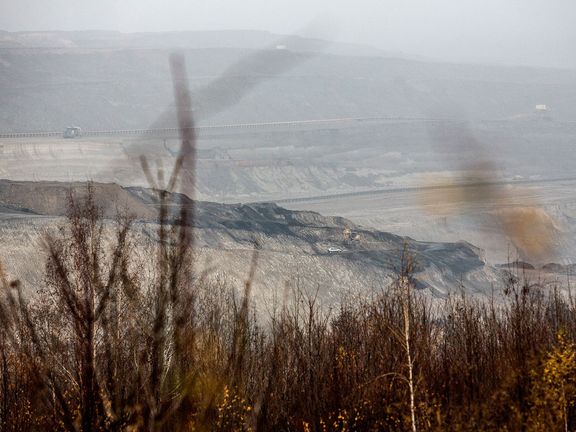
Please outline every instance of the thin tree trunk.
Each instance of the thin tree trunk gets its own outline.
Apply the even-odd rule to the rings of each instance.
[[[416,421],[415,394],[415,389],[413,375],[413,362],[411,353],[410,338],[410,309],[409,305],[410,299],[410,283],[404,275],[401,280],[402,302],[402,307],[404,323],[404,342],[407,360],[408,372],[408,382],[410,394],[410,407],[412,432],[417,432]]]

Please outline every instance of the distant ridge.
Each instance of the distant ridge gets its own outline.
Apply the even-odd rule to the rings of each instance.
[[[248,49],[283,49],[300,52],[313,52],[340,55],[400,57],[399,53],[394,54],[366,45],[341,42],[329,42],[324,40],[293,35],[281,35],[265,31],[249,30],[195,31],[151,32],[126,33],[111,31],[85,30],[87,31],[50,31],[0,32],[0,47],[42,48],[46,48],[139,49],[200,49],[223,48]]]
[[[7,132],[38,130],[60,130],[71,124],[90,130],[135,129],[171,126],[157,121],[165,113],[172,120],[172,89],[168,67],[168,55],[175,48],[183,50],[186,56],[196,121],[217,124],[273,122],[294,119],[365,117],[451,118],[455,116],[466,120],[510,118],[534,111],[535,104],[547,104],[556,120],[576,121],[576,71],[535,68],[453,64],[403,58],[372,48],[360,45],[326,42],[321,40],[251,31],[148,33],[128,33],[87,31],[83,32],[25,32],[0,34],[0,92],[3,102],[0,106],[0,130]]]

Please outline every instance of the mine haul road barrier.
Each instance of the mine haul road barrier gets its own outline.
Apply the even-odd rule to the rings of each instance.
[[[216,131],[277,128],[287,127],[292,128],[311,126],[335,126],[347,124],[351,125],[357,125],[369,122],[387,121],[410,122],[417,122],[454,121],[447,119],[417,118],[395,117],[353,117],[349,118],[340,118],[290,121],[228,124],[196,126],[192,128],[195,132],[200,133],[210,131]],[[151,136],[178,135],[180,129],[176,127],[171,128],[132,129],[114,130],[82,130],[81,137],[114,136]],[[43,138],[63,138],[63,132],[38,132],[18,132],[0,133],[0,139]]]
[[[561,182],[572,182],[576,181],[576,177],[557,177],[559,178],[535,179],[516,179],[479,182],[469,182],[446,184],[447,185],[412,186],[385,188],[329,194],[325,195],[321,195],[276,199],[255,201],[254,204],[273,203],[281,205],[286,204],[322,201],[355,197],[413,192],[450,189],[459,188],[470,188],[490,186],[519,185],[556,183]]]

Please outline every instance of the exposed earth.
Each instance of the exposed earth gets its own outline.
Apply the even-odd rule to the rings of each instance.
[[[244,279],[255,237],[262,248],[258,273],[264,296],[275,296],[288,280],[320,287],[326,298],[336,299],[346,290],[365,292],[386,284],[406,242],[418,257],[418,286],[437,297],[463,284],[471,292],[489,293],[505,269],[496,265],[521,259],[548,275],[564,275],[575,261],[576,204],[573,147],[576,136],[576,71],[487,65],[456,65],[390,55],[372,48],[254,32],[129,35],[101,32],[1,33],[0,40],[0,179],[0,234],[6,267],[33,285],[40,282],[41,266],[30,267],[31,256],[40,258],[42,233],[61,223],[70,182],[99,181],[100,201],[110,217],[121,207],[137,213],[139,230],[153,232],[155,209],[147,194],[138,156],[145,155],[153,166],[170,167],[180,144],[175,133],[105,135],[96,133],[69,140],[59,136],[66,126],[81,126],[85,131],[162,128],[175,126],[172,87],[167,58],[175,48],[186,54],[196,122],[199,126],[332,119],[340,120],[300,125],[216,128],[199,132],[196,198],[204,201],[198,222],[199,261],[212,262],[238,282]],[[8,138],[8,132],[55,131],[53,136]],[[536,257],[525,245],[539,242],[542,235],[549,247]],[[539,113],[534,107],[544,104],[550,109]],[[345,237],[351,232],[359,235],[355,241]]]

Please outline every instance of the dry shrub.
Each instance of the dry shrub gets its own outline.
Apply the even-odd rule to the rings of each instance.
[[[316,295],[294,286],[290,300],[275,312],[265,327],[256,320],[251,303],[251,278],[257,263],[256,247],[247,283],[240,292],[194,273],[194,202],[176,206],[178,184],[194,190],[195,141],[182,59],[172,60],[182,145],[171,175],[167,176],[160,167],[155,174],[144,157],[141,164],[157,197],[158,219],[156,236],[142,255],[135,225],[128,216],[106,221],[94,201],[90,186],[83,201],[71,196],[67,222],[58,233],[46,238],[46,280],[34,302],[28,302],[18,281],[10,281],[0,268],[0,430],[5,431],[67,430],[72,431],[383,431],[573,430],[576,424],[574,377],[574,345],[576,341],[576,310],[571,299],[512,274],[501,285],[506,298],[502,303],[482,302],[451,294],[439,308],[412,285],[409,254],[404,255],[396,283],[361,300],[343,302],[338,310],[327,312]]]

